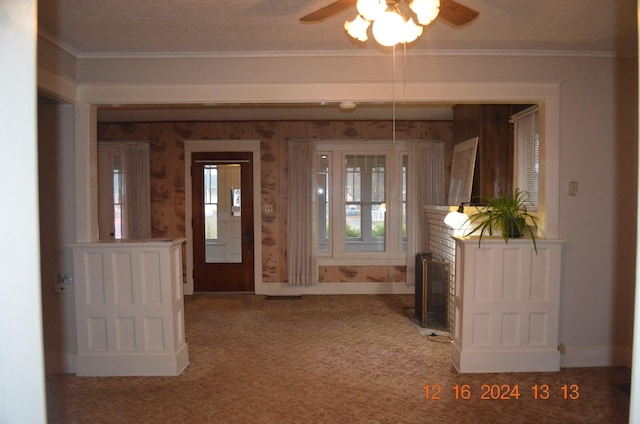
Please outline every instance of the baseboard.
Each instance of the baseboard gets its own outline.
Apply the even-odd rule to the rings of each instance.
[[[560,363],[559,352],[556,350],[524,350],[503,351],[499,350],[487,351],[470,351],[465,352],[460,349],[458,345],[454,342],[452,345],[450,362],[459,373],[493,373],[516,372],[552,372],[560,370]]]
[[[561,366],[566,368],[581,367],[621,366],[631,367],[632,359],[632,348],[624,346],[600,346],[578,347],[573,347],[569,345],[565,345],[565,354],[561,356]]]
[[[168,354],[164,353],[160,354],[149,353],[116,354],[112,353],[96,354],[85,354],[77,356],[77,368],[76,375],[87,377],[124,376],[175,376],[180,375],[189,364],[187,344],[183,344],[175,353]]]
[[[76,373],[76,353],[58,352],[44,352],[45,366],[45,373]]]
[[[392,283],[386,282],[382,283],[370,282],[360,282],[354,283],[338,282],[336,283],[321,283],[309,286],[291,286],[286,283],[263,283],[256,286],[255,293],[261,295],[276,295],[280,296],[285,295],[330,295],[353,294],[414,294],[415,289],[413,285],[408,285],[403,282]]]

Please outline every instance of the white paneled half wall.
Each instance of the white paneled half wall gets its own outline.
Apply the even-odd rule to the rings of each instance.
[[[500,237],[484,237],[480,246],[477,237],[454,237],[456,244],[456,281],[454,301],[454,331],[451,352],[451,360],[458,372],[513,372],[558,371],[560,367],[560,353],[558,348],[561,261],[562,240],[538,239],[536,252],[530,239],[511,239],[508,244]]]
[[[183,239],[162,241],[80,243],[72,245],[74,265],[76,318],[78,352],[76,362],[76,374],[80,376],[162,376],[179,375],[188,365],[188,349],[185,341],[182,254]]]

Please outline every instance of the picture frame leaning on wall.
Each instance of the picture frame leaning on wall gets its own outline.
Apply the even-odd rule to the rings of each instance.
[[[456,206],[462,203],[469,203],[471,200],[471,196],[478,142],[478,137],[474,137],[455,145],[452,162],[448,200],[448,205],[452,206]]]

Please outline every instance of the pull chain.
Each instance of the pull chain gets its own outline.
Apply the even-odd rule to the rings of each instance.
[[[395,70],[396,66],[395,49],[395,45],[393,45],[392,50],[392,140],[395,145],[396,141],[396,111],[395,90]]]

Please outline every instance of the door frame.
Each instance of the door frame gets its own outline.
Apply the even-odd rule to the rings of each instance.
[[[193,234],[192,221],[193,213],[191,176],[192,156],[193,152],[251,152],[253,156],[253,193],[254,213],[253,219],[254,241],[254,290],[256,294],[262,294],[262,232],[261,219],[260,160],[260,140],[183,140],[185,160],[185,227],[186,249],[186,283],[184,289],[184,295],[192,295],[194,291],[193,271],[194,267],[193,250]]]

